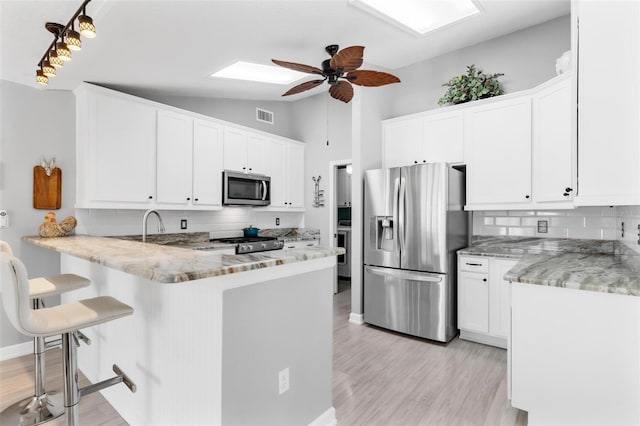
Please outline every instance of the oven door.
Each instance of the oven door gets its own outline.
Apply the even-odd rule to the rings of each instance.
[[[270,204],[270,177],[263,175],[245,173],[226,170],[223,173],[223,196],[222,205],[238,205],[261,206],[266,206]]]

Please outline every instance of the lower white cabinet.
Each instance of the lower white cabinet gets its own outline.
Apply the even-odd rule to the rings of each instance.
[[[319,244],[319,240],[299,240],[295,241],[289,241],[285,242],[285,244],[283,248],[283,250],[288,250],[292,249],[309,247],[318,246]]]
[[[502,278],[506,272],[516,264],[518,260],[493,258],[477,256],[459,255],[458,260],[458,327],[460,331],[460,338],[505,348],[510,331],[510,283]]]

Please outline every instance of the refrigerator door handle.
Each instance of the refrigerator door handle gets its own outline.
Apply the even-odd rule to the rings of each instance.
[[[417,281],[430,282],[437,283],[442,281],[442,276],[430,275],[428,273],[414,272],[410,271],[393,269],[376,267],[370,266],[366,266],[365,269],[368,272],[375,275],[386,276],[401,279]]]
[[[401,254],[405,249],[406,238],[405,234],[406,204],[406,181],[404,177],[400,177],[399,203],[399,217],[398,238]]]
[[[399,248],[400,241],[399,240],[399,230],[398,211],[398,207],[400,196],[400,178],[396,178],[394,184],[393,214],[393,222],[394,244],[394,252]]]

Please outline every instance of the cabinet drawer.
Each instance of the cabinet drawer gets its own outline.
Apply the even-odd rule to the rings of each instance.
[[[466,256],[459,256],[459,270],[461,271],[480,272],[487,273],[489,269],[489,259],[487,258]]]

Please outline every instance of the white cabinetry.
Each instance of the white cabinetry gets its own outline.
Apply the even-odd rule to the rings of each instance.
[[[506,203],[530,205],[531,201],[531,99],[528,95],[494,102],[470,108],[465,111],[465,149],[467,192],[467,207]]]
[[[510,330],[510,284],[501,277],[516,264],[517,260],[491,258],[476,256],[460,255],[458,262],[458,327],[461,331],[460,338],[506,348]]]
[[[192,196],[194,205],[205,206],[220,206],[222,201],[222,181],[223,159],[223,127],[218,124],[197,119],[194,121],[193,134],[193,189]]]
[[[578,65],[578,150],[579,182],[576,205],[640,205],[640,86],[640,1],[580,1],[572,3],[579,17],[578,42]],[[617,90],[606,83],[612,79],[617,83]]]
[[[78,90],[77,95],[77,208],[109,206],[115,203],[124,208],[144,208],[155,201],[155,163],[156,113],[155,109],[142,103],[100,94],[92,96],[85,90]]]
[[[459,163],[463,161],[463,111],[459,109],[454,111],[440,112],[432,112],[389,120],[383,122],[383,167],[397,167],[429,162],[440,162]]]
[[[319,240],[300,240],[298,241],[286,241],[283,250],[289,250],[299,248],[311,247],[318,246],[319,244]]]
[[[557,208],[562,207],[558,203],[571,203],[575,195],[576,165],[576,145],[574,127],[575,102],[572,101],[572,75],[568,73],[560,77],[557,83],[550,84],[533,94],[533,140],[532,157],[533,199],[537,205],[541,203],[548,203],[547,208]]]
[[[222,173],[225,168],[273,176],[272,197],[275,209],[304,210],[304,144],[299,142],[238,126],[108,89],[84,83],[76,90],[77,142],[76,208],[143,209],[153,208],[168,209],[213,210],[221,209]]]
[[[263,155],[265,152],[265,147],[264,142],[267,138],[260,136],[254,135],[249,132],[229,127],[225,127],[224,132],[224,168],[230,170],[245,172],[249,173],[264,174],[265,170],[264,167],[265,163]]]
[[[191,204],[192,188],[193,161],[193,119],[188,116],[160,110],[157,114],[157,203],[162,204],[176,204],[185,206]]]

